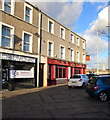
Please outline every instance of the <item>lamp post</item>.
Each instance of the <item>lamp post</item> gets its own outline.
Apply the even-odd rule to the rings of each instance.
[[[96,71],[98,75],[99,73],[99,60],[98,56],[99,50],[99,32],[100,32],[97,27],[96,31],[97,37],[96,46],[97,50],[96,48],[97,60],[97,70]],[[108,32],[108,36],[107,36],[109,40],[109,30]],[[105,26],[109,28],[109,25]],[[104,34],[106,33],[101,33]]]
[[[97,39],[96,44],[96,48],[97,60],[97,74],[99,74],[99,70],[98,57],[98,48],[99,50],[98,41],[99,41],[98,34],[98,29],[96,30],[97,34]]]

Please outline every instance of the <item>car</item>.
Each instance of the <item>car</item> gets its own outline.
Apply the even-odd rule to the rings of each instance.
[[[90,80],[91,79],[93,78],[91,77],[97,76],[99,75],[92,73],[88,74],[86,74]]]
[[[84,85],[87,84],[88,80],[89,80],[87,75],[85,74],[74,74],[76,75],[72,75],[70,78],[69,80],[68,78],[68,87],[71,88],[73,86],[77,86],[82,87],[86,86]]]
[[[86,86],[85,85],[85,90],[89,96],[98,98],[100,101],[105,101],[110,98],[110,75],[104,75],[100,76],[96,76],[89,80]]]

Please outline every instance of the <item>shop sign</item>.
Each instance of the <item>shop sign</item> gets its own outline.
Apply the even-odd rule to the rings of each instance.
[[[16,61],[25,62],[35,63],[35,58],[31,58],[22,56],[15,55],[2,53],[1,58],[1,59],[8,60]]]
[[[19,70],[10,70],[10,78],[34,78],[34,72],[33,71]]]
[[[69,66],[69,62],[65,61],[58,60],[54,60],[48,59],[48,63],[50,64],[63,65]]]

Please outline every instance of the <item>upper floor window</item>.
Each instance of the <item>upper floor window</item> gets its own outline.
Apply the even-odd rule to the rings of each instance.
[[[53,57],[53,44],[54,43],[50,42],[48,44],[48,56]]]
[[[85,41],[83,39],[83,49],[85,49]]]
[[[7,1],[5,1],[4,4],[4,11],[10,13],[11,13],[11,0]]]
[[[31,33],[23,32],[23,43],[22,41],[23,46],[21,47],[23,47],[23,51],[28,52],[32,52],[32,34]]]
[[[70,39],[71,39],[71,43],[74,43],[74,35],[72,33]]]
[[[8,13],[13,14],[14,12],[14,0],[3,0],[3,10]]]
[[[70,61],[74,61],[74,50],[72,49],[70,49]]]
[[[48,25],[48,32],[53,33],[54,33],[54,23],[53,22],[49,20]]]
[[[61,59],[65,59],[65,49],[62,45],[60,48],[60,57]]]
[[[77,56],[77,62],[80,62],[80,54],[77,50],[76,58]]]
[[[62,28],[60,30],[60,37],[63,39],[65,39],[65,30],[66,29]]]
[[[80,39],[81,38],[77,37],[77,46],[80,46]]]
[[[32,23],[33,10],[33,8],[29,5],[25,3],[24,6],[24,20],[27,22]]]
[[[81,62],[85,63],[86,62],[85,59],[85,54],[83,54],[83,61]]]
[[[0,46],[5,47],[12,48],[13,46],[14,30],[14,27],[5,25],[0,26],[2,27],[1,35]]]

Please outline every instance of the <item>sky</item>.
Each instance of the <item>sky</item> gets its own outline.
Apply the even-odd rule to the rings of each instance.
[[[110,5],[108,1],[109,0],[26,0],[34,3],[37,7],[50,16],[58,21],[62,24],[66,26],[67,28],[71,28],[74,32],[80,35],[84,38],[86,39],[86,47],[87,55],[88,53],[91,57],[91,61],[88,61],[87,64],[87,68],[96,68],[97,66],[97,59],[98,61],[98,67],[102,69],[107,68],[108,68],[108,41],[110,37],[108,37],[109,32],[107,31],[110,31],[110,27],[106,27],[110,25],[108,13],[110,13]],[[97,57],[97,45],[98,47],[98,60]],[[98,40],[98,44],[97,42]]]

